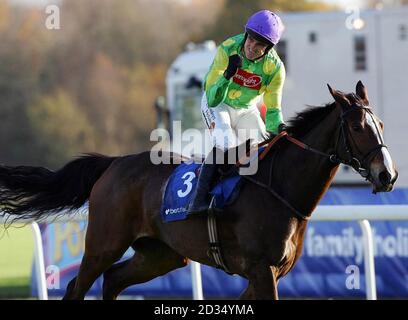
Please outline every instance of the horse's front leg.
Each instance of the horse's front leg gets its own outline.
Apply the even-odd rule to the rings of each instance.
[[[246,289],[240,297],[240,299],[254,299],[259,300],[263,299],[278,300],[276,269],[272,267],[265,263],[257,263],[256,265],[252,264],[246,273],[246,275],[249,281]]]

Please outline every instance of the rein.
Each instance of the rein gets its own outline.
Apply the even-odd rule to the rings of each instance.
[[[274,145],[280,140],[284,138],[295,145],[303,149],[327,158],[334,164],[338,165],[341,163],[345,165],[350,166],[364,178],[368,180],[371,175],[371,173],[369,169],[364,168],[365,164],[377,154],[383,148],[388,148],[384,143],[376,122],[375,122],[370,108],[366,107],[356,107],[362,109],[371,116],[376,129],[377,133],[381,143],[368,151],[360,160],[352,154],[349,142],[349,136],[352,141],[356,149],[360,151],[356,143],[352,138],[344,120],[344,116],[354,109],[352,108],[345,112],[343,112],[341,116],[340,131],[335,147],[335,153],[329,154],[313,148],[297,139],[292,137],[285,131],[280,133],[274,137],[258,144],[257,148],[268,145],[259,157],[261,161],[269,152]],[[243,178],[265,189],[284,204],[288,208],[299,218],[306,221],[310,219],[310,216],[304,214],[295,208],[285,199],[274,190],[271,186],[271,181],[267,184],[261,182],[249,176],[242,175]],[[339,140],[342,139],[347,156],[348,154],[348,159],[343,159],[337,155]],[[240,160],[236,165],[240,166]]]
[[[314,149],[308,146],[302,142],[292,137],[290,137],[286,131],[283,131],[270,140],[267,140],[263,142],[258,144],[258,148],[267,145],[259,157],[261,161],[269,152],[276,143],[283,138],[285,138],[292,143],[306,150],[313,151],[317,151],[320,155],[320,151]],[[299,218],[302,220],[309,220],[310,216],[305,215],[295,208],[284,198],[275,191],[270,185],[271,181],[270,180],[268,185],[255,179],[250,176],[242,175],[242,179],[243,178],[265,189],[269,192],[276,198],[280,201],[288,208]],[[237,163],[239,166],[240,162]]]

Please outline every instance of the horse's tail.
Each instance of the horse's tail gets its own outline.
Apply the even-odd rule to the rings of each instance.
[[[111,157],[95,154],[85,154],[77,159],[73,160],[57,171],[52,171],[42,167],[20,166],[13,167],[7,166],[0,166],[0,216],[10,215],[13,220],[28,219],[41,220],[64,209],[69,210],[74,210],[80,208],[88,199],[94,185],[104,172],[117,157]]]

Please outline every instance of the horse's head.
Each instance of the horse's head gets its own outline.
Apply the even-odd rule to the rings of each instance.
[[[341,108],[341,123],[339,136],[339,140],[336,146],[339,158],[349,164],[363,176],[369,180],[373,187],[373,192],[388,192],[392,190],[398,174],[387,147],[384,143],[383,133],[384,129],[383,123],[374,113],[370,106],[367,91],[360,80],[356,86],[356,93],[345,94],[339,91],[333,89],[328,85],[330,93],[336,101],[337,107]]]

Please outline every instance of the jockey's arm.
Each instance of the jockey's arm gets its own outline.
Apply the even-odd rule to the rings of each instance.
[[[282,95],[283,87],[286,75],[285,69],[283,64],[281,64],[280,68],[274,76],[269,84],[265,90],[263,99],[267,109],[265,118],[266,130],[275,134],[277,134],[279,125],[283,122],[283,118],[281,108]]]
[[[210,107],[215,107],[225,100],[228,90],[228,88],[232,80],[227,80],[223,75],[225,70],[227,69],[229,58],[227,54],[224,49],[220,46],[217,51],[215,58],[207,75],[205,83],[205,89],[208,105]]]

